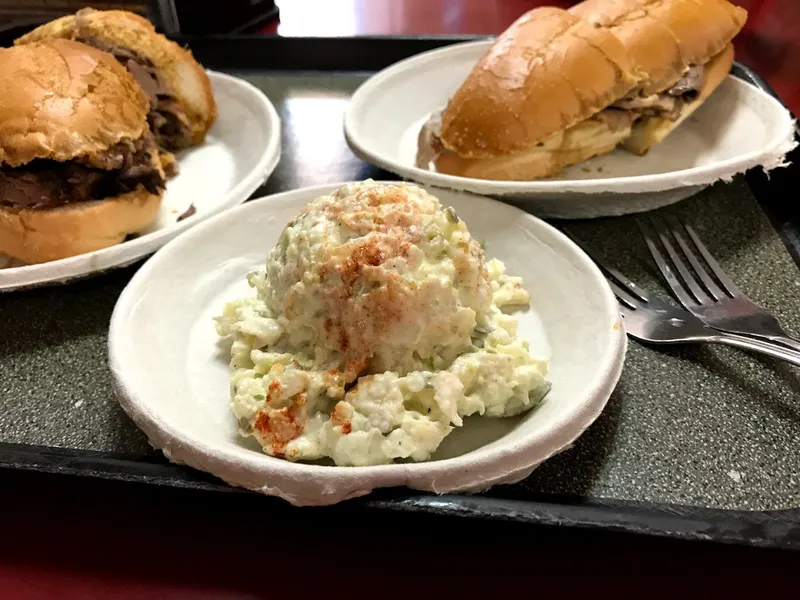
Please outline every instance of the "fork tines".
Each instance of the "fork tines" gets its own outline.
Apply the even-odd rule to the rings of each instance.
[[[738,295],[739,291],[707,249],[690,226],[682,223],[677,217],[671,215],[665,218],[650,216],[650,223],[656,234],[652,235],[649,228],[638,219],[637,222],[650,252],[671,289],[679,301],[686,306],[696,306]],[[660,245],[666,253],[667,259],[656,240],[660,241]]]

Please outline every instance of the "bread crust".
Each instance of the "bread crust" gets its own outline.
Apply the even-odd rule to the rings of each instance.
[[[91,37],[129,49],[149,60],[153,63],[188,117],[194,144],[201,144],[217,116],[217,107],[208,77],[204,69],[187,50],[158,33],[149,21],[134,13],[118,10],[103,11],[84,9],[79,14],[66,16],[43,25],[16,40],[15,44],[25,44],[48,38],[60,38]]]
[[[570,8],[569,12],[609,31],[619,38],[629,51],[639,70],[648,76],[642,88],[643,95],[652,95],[666,90],[679,80],[689,66],[704,64],[721,52],[741,30],[747,20],[747,11],[724,0],[586,0]]]
[[[733,62],[735,53],[733,44],[729,44],[723,51],[706,63],[703,87],[695,99],[683,105],[679,117],[675,120],[655,116],[643,118],[633,125],[631,136],[623,142],[623,148],[633,153],[640,155],[646,154],[652,146],[660,142],[702,105],[727,77]]]
[[[566,167],[610,152],[632,132],[630,126],[614,131],[601,121],[590,119],[582,122],[563,132],[551,137],[541,145],[524,151],[491,158],[477,159],[464,158],[444,148],[438,139],[433,128],[426,126],[420,132],[419,147],[427,149],[419,154],[427,164],[417,164],[422,168],[434,167],[437,172],[471,178],[505,181],[527,181],[549,177]]]
[[[159,210],[161,203],[161,195],[150,194],[143,186],[138,186],[135,190],[119,196],[96,201],[71,204],[53,209],[12,209],[0,206],[0,253],[30,264],[48,262],[94,251],[121,243],[128,234],[140,232],[152,222]]]
[[[0,164],[16,167],[38,158],[66,161],[81,156],[103,151],[126,138],[137,139],[143,134],[147,126],[148,99],[128,71],[108,54],[76,42],[57,39],[24,46],[0,49]]]
[[[543,7],[529,11],[507,29],[479,61],[451,99],[442,116],[441,141],[447,149],[466,159],[492,158],[528,150],[537,143],[590,117],[632,90],[639,82],[632,59],[622,43],[611,33],[559,8]]]

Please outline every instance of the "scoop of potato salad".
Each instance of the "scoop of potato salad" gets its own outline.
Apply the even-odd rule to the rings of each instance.
[[[216,320],[218,334],[232,337],[231,405],[244,436],[255,436],[267,454],[298,461],[330,457],[338,465],[368,465],[389,463],[396,459],[428,460],[447,434],[473,414],[495,417],[513,416],[535,406],[549,390],[546,359],[531,354],[527,341],[517,338],[517,318],[500,310],[503,306],[527,306],[530,299],[519,278],[506,275],[502,261],[485,259],[482,250],[452,208],[441,206],[439,200],[414,184],[382,185],[369,180],[348,185],[312,201],[283,231],[267,259],[266,269],[247,276],[256,296],[229,302]]]

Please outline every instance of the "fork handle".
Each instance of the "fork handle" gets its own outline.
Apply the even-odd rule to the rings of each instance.
[[[787,362],[796,366],[800,366],[800,344],[793,340],[797,349],[785,348],[769,342],[743,336],[730,334],[714,336],[710,341],[739,348],[766,355]]]
[[[758,337],[764,338],[792,349],[800,352],[800,341],[791,337],[784,335],[765,335],[763,336],[758,336]]]

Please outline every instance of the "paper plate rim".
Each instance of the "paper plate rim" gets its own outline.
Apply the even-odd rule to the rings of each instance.
[[[543,221],[517,208],[491,199],[460,191],[455,192],[521,215],[557,238],[562,247],[568,249],[570,259],[577,262],[602,298],[602,311],[609,321],[608,348],[593,377],[586,385],[586,393],[567,417],[563,415],[550,430],[538,437],[491,449],[476,459],[470,457],[475,451],[456,457],[427,462],[358,467],[333,467],[291,462],[255,452],[245,458],[160,419],[147,401],[139,396],[135,383],[126,373],[124,345],[126,323],[150,277],[170,261],[173,255],[200,243],[218,227],[230,227],[249,214],[266,210],[278,203],[291,201],[299,196],[311,198],[332,191],[348,181],[314,186],[260,198],[209,219],[165,245],[135,274],[120,296],[112,314],[108,341],[109,363],[118,400],[124,410],[148,437],[151,444],[174,462],[186,464],[210,473],[233,485],[280,497],[296,505],[325,505],[362,495],[380,487],[403,486],[439,493],[478,490],[494,484],[520,479],[549,457],[568,447],[602,412],[620,376],[627,347],[627,337],[621,324],[617,302],[604,277],[588,256],[563,234]],[[533,452],[537,455],[536,461],[529,458]]]
[[[450,55],[473,52],[477,49],[488,49],[495,40],[480,40],[459,43],[421,53],[400,61],[376,73],[359,86],[352,96],[345,112],[343,127],[346,141],[353,152],[362,159],[400,176],[429,185],[495,196],[537,194],[586,194],[617,193],[622,194],[656,192],[692,186],[707,185],[759,165],[777,155],[786,154],[794,145],[794,124],[790,114],[777,100],[765,92],[732,75],[727,76],[738,85],[746,86],[750,92],[759,95],[781,112],[783,119],[782,134],[777,135],[760,149],[708,165],[664,173],[595,179],[530,181],[494,181],[443,174],[400,163],[369,150],[367,141],[358,134],[358,120],[364,106],[385,81],[407,71],[422,68],[428,63]]]
[[[0,269],[0,293],[28,289],[44,285],[70,282],[109,270],[127,266],[152,253],[173,238],[211,217],[244,202],[271,174],[279,162],[281,154],[281,122],[276,109],[267,96],[252,84],[235,76],[208,70],[209,77],[212,82],[230,87],[249,96],[254,105],[259,106],[264,123],[272,133],[260,159],[248,174],[233,186],[222,201],[211,211],[193,215],[168,227],[154,231],[118,245],[84,254],[45,263]]]

